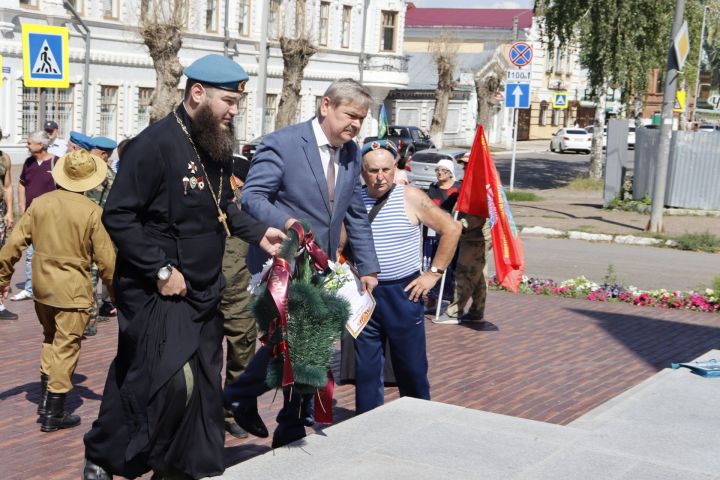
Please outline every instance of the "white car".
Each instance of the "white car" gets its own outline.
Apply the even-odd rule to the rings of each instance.
[[[579,128],[561,128],[552,136],[550,143],[550,151],[553,152],[558,151],[562,153],[569,150],[580,151],[584,151],[590,154],[592,140],[592,136],[586,130]]]
[[[698,131],[703,132],[712,132],[720,130],[720,126],[719,125],[711,124],[702,124],[698,126]]]

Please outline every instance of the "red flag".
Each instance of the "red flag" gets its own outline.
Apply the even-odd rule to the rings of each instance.
[[[496,168],[491,156],[482,125],[478,124],[476,134],[463,180],[456,208],[460,212],[487,218],[491,234],[497,278],[499,285],[517,293],[522,280],[524,265],[522,244],[510,210],[509,205]]]

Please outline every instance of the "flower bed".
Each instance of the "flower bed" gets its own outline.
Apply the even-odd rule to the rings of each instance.
[[[711,288],[703,291],[669,291],[664,289],[647,291],[640,290],[633,286],[625,286],[619,283],[607,284],[597,284],[587,279],[583,276],[558,283],[550,279],[537,278],[524,276],[519,292],[528,294],[547,295],[586,299],[592,301],[606,302],[611,301],[622,302],[642,306],[648,306],[662,308],[683,309],[696,311],[720,313],[720,299],[717,292]],[[492,276],[489,281],[489,287],[496,289],[504,289],[498,285],[496,277]]]

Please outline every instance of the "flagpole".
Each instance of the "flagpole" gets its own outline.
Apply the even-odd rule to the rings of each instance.
[[[438,320],[440,313],[442,303],[444,287],[446,277],[448,269],[447,266],[443,273],[441,280],[438,298],[435,315],[435,320]],[[458,212],[459,211],[455,210],[453,216],[454,220],[457,221],[458,216]],[[448,263],[448,268],[450,265]],[[451,261],[452,264],[452,258]]]

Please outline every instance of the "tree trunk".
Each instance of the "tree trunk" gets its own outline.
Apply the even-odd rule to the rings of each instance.
[[[299,107],[300,93],[304,74],[304,70],[308,64],[311,57],[317,52],[317,48],[313,45],[307,37],[295,38],[280,37],[280,43],[284,65],[282,91],[275,123],[276,129],[293,124],[296,120],[296,113]]]
[[[602,87],[600,90],[593,124],[594,128],[592,143],[592,150],[588,176],[592,179],[598,180],[602,178],[603,171],[604,155],[602,146],[604,133],[606,101],[606,88]]]
[[[454,59],[449,59],[444,56],[439,56],[436,60],[438,72],[438,83],[435,95],[435,106],[430,128],[429,134],[437,148],[442,148],[443,144],[443,133],[445,130],[449,102],[452,92],[454,84],[453,80],[454,66]]]
[[[500,83],[496,77],[492,76],[491,77],[482,79],[477,77],[474,80],[477,98],[477,123],[482,124],[489,138],[490,135],[490,122],[493,111],[497,103],[495,96]]]
[[[182,34],[179,26],[171,24],[153,23],[145,26],[141,31],[141,35],[150,53],[156,74],[156,87],[151,98],[150,123],[158,121],[172,111],[178,100],[178,84],[182,74],[183,68],[180,63],[177,55],[182,45]]]

